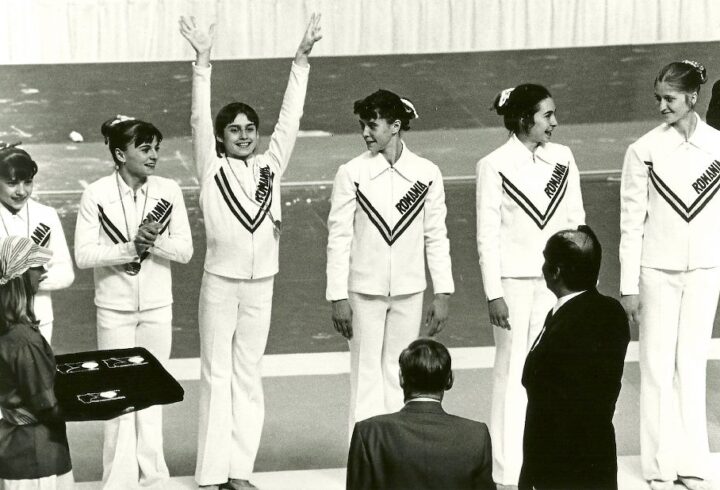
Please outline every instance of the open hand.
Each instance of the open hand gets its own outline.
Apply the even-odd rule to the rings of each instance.
[[[302,65],[307,65],[307,58],[316,42],[323,38],[320,24],[321,14],[317,13],[313,13],[309,22],[307,28],[298,48],[295,58],[295,62]]]
[[[197,55],[198,60],[206,57],[208,62],[210,53],[213,43],[215,28],[215,24],[211,24],[206,32],[198,28],[194,17],[181,16],[179,20],[180,33],[191,44]]]

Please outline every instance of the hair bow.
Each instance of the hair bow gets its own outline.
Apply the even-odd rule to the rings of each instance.
[[[110,126],[113,126],[119,123],[132,120],[136,120],[134,119],[136,118],[119,114],[118,114],[114,120],[110,123]]]
[[[11,143],[0,142],[0,150],[8,149],[10,148],[14,148],[22,144],[22,142],[18,141]]]
[[[405,107],[408,112],[410,112],[415,119],[419,118],[419,114],[417,112],[413,103],[408,99],[404,98],[400,98],[401,101]]]
[[[505,89],[501,92],[497,106],[499,107],[503,107],[507,102],[510,96],[514,89],[514,87]]]

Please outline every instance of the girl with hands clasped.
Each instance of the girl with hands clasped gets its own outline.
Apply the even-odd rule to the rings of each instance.
[[[454,292],[446,224],[445,193],[440,169],[433,163],[413,153],[402,140],[403,131],[409,130],[409,122],[418,116],[413,104],[392,92],[382,89],[354,103],[354,112],[359,117],[360,129],[368,151],[340,166],[335,177],[328,220],[327,277],[326,299],[332,302],[332,319],[336,330],[349,340],[351,365],[350,373],[351,389],[349,421],[351,433],[355,422],[380,414],[397,411],[403,405],[403,393],[398,380],[399,354],[419,334],[422,317],[423,292],[426,288],[425,261],[426,255],[435,295],[426,315],[428,335],[432,336],[444,328],[448,315],[449,296]]]
[[[57,211],[52,207],[41,204],[32,198],[35,176],[38,170],[38,166],[28,153],[15,145],[0,144],[0,230],[0,237],[11,236],[23,236],[31,239],[37,244],[52,250],[54,254],[48,263],[46,272],[42,275],[39,289],[34,299],[34,311],[39,323],[39,330],[50,344],[53,328],[53,312],[51,298],[51,291],[69,287],[74,279],[73,266],[63,230]]]
[[[490,427],[493,444],[493,478],[497,484],[517,486],[522,462],[522,443],[527,397],[520,380],[526,356],[556,298],[547,288],[542,274],[543,252],[547,239],[559,230],[577,227],[585,221],[578,170],[572,153],[568,147],[549,141],[557,125],[555,102],[548,90],[541,85],[523,84],[503,91],[496,97],[493,107],[501,117],[510,136],[504,144],[478,162],[476,195],[477,215],[477,241],[482,277],[496,348]]]
[[[256,111],[245,103],[233,102],[220,109],[213,123],[210,104],[210,54],[213,42],[214,26],[205,31],[198,28],[193,17],[180,18],[180,31],[196,52],[193,75],[191,120],[194,158],[201,189],[200,204],[204,214],[207,247],[199,303],[199,325],[201,349],[200,413],[196,481],[202,487],[219,488],[253,487],[249,480],[259,446],[264,418],[264,402],[260,367],[270,328],[274,275],[278,272],[278,252],[281,223],[280,179],[287,167],[296,139],[303,110],[309,70],[308,57],[315,43],[322,38],[319,14],[313,14],[295,56],[279,116],[266,152],[257,154],[260,122]]]
[[[114,349],[138,346],[147,348],[161,363],[170,359],[173,305],[170,262],[188,263],[193,252],[189,223],[181,190],[175,181],[154,175],[163,134],[152,124],[124,116],[118,116],[105,122],[101,128],[115,165],[115,171],[89,185],[83,193],[78,213],[75,237],[75,258],[79,268],[94,268],[98,349]],[[162,406],[154,406],[143,410],[127,414],[105,422],[103,454],[103,488],[123,490],[140,486],[144,488],[163,488],[169,477],[163,454],[162,423]]]
[[[620,250],[622,302],[632,323],[639,321],[639,359],[641,376],[640,407],[641,458],[643,474],[653,490],[671,489],[676,478],[691,490],[711,488],[705,480],[709,470],[709,451],[706,417],[706,377],[707,343],[711,337],[720,288],[720,199],[716,196],[720,181],[720,133],[702,121],[694,109],[700,88],[707,80],[704,66],[688,60],[669,64],[661,69],[654,83],[655,98],[663,123],[640,138],[628,148],[623,167],[621,189],[621,231]]]

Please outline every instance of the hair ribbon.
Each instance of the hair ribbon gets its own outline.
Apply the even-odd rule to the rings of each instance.
[[[506,104],[510,96],[514,89],[514,87],[509,88],[505,89],[500,93],[500,95],[497,106],[501,108]]]
[[[415,119],[419,118],[419,114],[417,112],[413,103],[408,99],[404,98],[400,98],[401,101],[405,107],[407,112],[411,113],[412,115]]]
[[[135,120],[135,118],[134,117],[118,114],[116,117],[109,125],[111,127],[119,123],[127,121]]]
[[[0,142],[0,150],[11,149],[9,148],[14,148],[22,144],[22,142],[18,141],[11,143]]]

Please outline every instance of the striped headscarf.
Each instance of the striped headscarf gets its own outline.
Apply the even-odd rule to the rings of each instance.
[[[38,246],[31,240],[27,238],[19,236],[9,236],[0,239],[0,285],[3,285],[12,280],[20,276],[29,269],[35,267],[42,266],[48,262],[52,255],[52,250]]]

